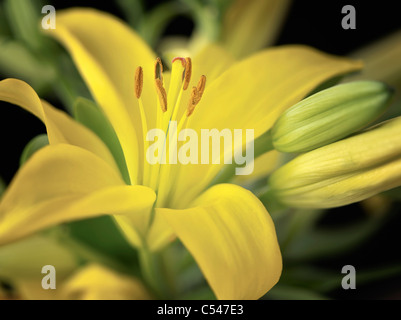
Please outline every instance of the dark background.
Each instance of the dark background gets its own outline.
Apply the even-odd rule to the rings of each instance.
[[[304,0],[295,0],[285,22],[276,44],[302,43],[333,54],[345,55],[362,46],[370,43],[396,30],[401,29],[401,18],[398,8],[398,1],[383,0],[379,2],[368,1]],[[45,132],[44,126],[35,118],[23,110],[1,103],[0,122],[1,149],[0,175],[6,182],[10,181],[18,168],[19,157],[24,147],[34,136]],[[401,264],[401,256],[399,248],[399,228],[401,221],[400,215],[391,218],[384,229],[371,241],[366,244],[366,248],[343,258],[334,267],[340,270],[343,265],[348,264],[358,266],[368,265],[372,267],[379,266],[383,263],[392,264],[397,263]],[[344,290],[333,293],[334,297],[349,299],[401,298],[400,276],[368,286],[357,286],[358,290]],[[89,6],[108,11],[122,18],[123,16],[114,2],[86,1],[60,1],[48,1],[58,9],[75,6]],[[341,21],[343,17],[341,10],[344,5],[353,5],[356,9],[356,30],[344,30],[341,26]],[[334,209],[325,223],[337,223],[329,220],[335,215],[336,220],[347,221],[348,217],[360,214],[360,208],[357,204],[342,208]],[[166,34],[190,34],[193,27],[192,23],[188,18],[182,17],[169,25]],[[145,1],[148,9],[161,1]],[[6,78],[0,72],[0,79]]]

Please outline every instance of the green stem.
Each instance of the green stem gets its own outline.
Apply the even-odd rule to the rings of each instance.
[[[188,10],[183,6],[175,2],[168,2],[159,5],[150,12],[143,16],[140,23],[137,28],[142,37],[143,37],[150,46],[155,47],[160,38],[168,24],[174,18],[179,15],[183,15],[188,13]]]
[[[270,214],[275,218],[276,218],[280,216],[285,213],[286,209],[288,209],[289,208],[280,203],[274,193],[271,189],[268,189],[268,190],[258,196],[258,197],[264,205]]]
[[[165,277],[165,269],[161,257],[156,253],[151,252],[147,246],[143,245],[139,252],[140,267],[141,269],[142,275],[146,282],[148,286],[153,292],[156,297],[160,299],[172,299],[172,292],[170,292],[168,284]]]
[[[192,17],[196,20],[196,31],[203,37],[204,37],[210,41],[217,41],[220,36],[220,22],[218,14],[212,9],[208,6],[202,5],[202,3],[198,1],[190,0],[181,0],[182,3],[188,7],[191,12]]]

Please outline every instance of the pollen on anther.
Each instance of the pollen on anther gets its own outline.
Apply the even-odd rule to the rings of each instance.
[[[187,90],[188,87],[191,79],[192,71],[192,63],[191,58],[187,57],[185,60],[186,62],[184,78],[183,90]]]
[[[140,67],[139,66],[136,70],[135,75],[135,94],[137,99],[139,99],[141,96],[142,91],[143,87],[143,69]]]
[[[204,75],[203,74],[200,78],[199,82],[198,83],[197,88],[199,95],[200,98],[202,98],[205,88],[206,84],[206,76]]]
[[[193,87],[191,91],[187,109],[187,117],[191,116],[194,111],[196,106],[199,102],[200,100],[199,93],[197,87]]]
[[[163,112],[166,112],[167,110],[167,94],[165,89],[161,80],[157,78],[156,80],[155,78],[156,89],[158,96],[161,108]]]
[[[158,57],[155,62],[155,79],[160,79],[163,83],[163,74],[162,76],[163,70],[163,65],[161,59]]]

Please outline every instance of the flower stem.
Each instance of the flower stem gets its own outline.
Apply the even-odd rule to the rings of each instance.
[[[152,253],[145,245],[139,250],[140,268],[145,281],[156,297],[160,299],[170,299],[169,292],[164,280],[162,271],[161,262],[157,254]]]

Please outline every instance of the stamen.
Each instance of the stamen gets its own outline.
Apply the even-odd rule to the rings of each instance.
[[[161,107],[162,111],[165,112],[167,111],[167,94],[165,89],[163,86],[162,80],[161,80],[158,78],[155,79],[156,89]]]
[[[188,87],[191,79],[192,71],[192,63],[191,58],[188,57],[184,60],[186,61],[185,70],[184,79],[183,90],[187,90]]]
[[[191,91],[191,93],[187,109],[187,117],[191,116],[194,111],[196,106],[199,102],[200,101],[199,94],[197,87],[193,87]]]
[[[148,132],[147,125],[147,120],[143,104],[141,97],[143,86],[143,71],[142,67],[137,67],[135,74],[135,95],[138,100],[138,104],[139,108],[142,127],[142,132],[144,141],[143,148],[143,156],[145,160],[146,154],[147,149],[149,144],[146,140],[147,130]],[[149,177],[149,169],[150,171],[149,164],[144,160],[144,167],[142,179],[142,184],[147,185]]]
[[[143,87],[143,69],[140,67],[139,66],[136,70],[135,77],[135,94],[137,99],[139,99],[141,96],[142,91]]]
[[[197,87],[200,98],[202,98],[205,88],[206,82],[206,76],[204,75],[202,75],[198,83]]]
[[[193,87],[191,93],[188,105],[187,112],[186,116],[188,117],[191,116],[194,111],[196,106],[200,101],[203,95],[205,89],[206,81],[206,76],[202,75],[198,83],[197,87]]]
[[[155,79],[160,79],[163,84],[163,74],[162,76],[163,70],[163,65],[161,59],[158,57],[155,62]]]

